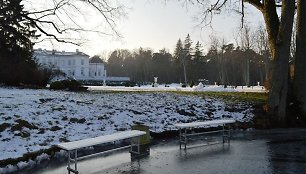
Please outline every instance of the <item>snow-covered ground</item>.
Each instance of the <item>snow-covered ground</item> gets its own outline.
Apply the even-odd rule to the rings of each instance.
[[[47,149],[60,142],[70,140],[76,140],[108,134],[118,131],[130,129],[134,121],[140,121],[149,126],[151,131],[156,132],[161,132],[175,129],[174,124],[180,122],[188,122],[202,120],[208,120],[222,118],[233,118],[238,121],[244,122],[250,121],[253,117],[251,104],[245,103],[236,103],[231,105],[227,105],[220,99],[209,98],[193,95],[186,95],[162,92],[152,92],[140,93],[126,92],[114,93],[101,91],[80,93],[61,91],[39,90],[8,88],[0,88],[0,160],[20,157],[24,154],[42,149]],[[90,87],[91,91],[97,89],[96,87]]]
[[[98,90],[119,91],[184,91],[189,92],[187,91],[194,92],[244,92],[267,92],[265,88],[262,86],[255,86],[251,87],[241,86],[233,87],[235,86],[229,86],[225,89],[223,85],[204,85],[200,83],[199,85],[191,87],[187,87],[183,88],[180,84],[173,84],[167,85],[163,84],[159,85],[156,87],[152,87],[152,85],[147,85],[138,87],[138,86],[133,87],[115,86],[89,86],[89,90]]]

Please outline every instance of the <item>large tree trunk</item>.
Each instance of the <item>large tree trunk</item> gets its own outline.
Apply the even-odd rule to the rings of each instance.
[[[271,49],[273,61],[272,70],[272,76],[271,87],[269,95],[269,104],[270,110],[274,117],[281,123],[285,124],[286,108],[288,88],[289,61],[290,47],[293,22],[295,7],[295,1],[291,0],[282,0],[281,23],[277,18],[275,2],[271,1],[265,1],[265,7],[263,11],[265,22],[267,26],[267,30],[269,35],[269,44]]]
[[[297,17],[297,25],[296,46],[296,52],[295,65],[294,86],[294,92],[295,98],[298,102],[300,109],[301,109],[303,118],[305,118],[306,116],[306,69],[305,71],[306,63],[306,1],[304,0],[299,0],[298,2]]]

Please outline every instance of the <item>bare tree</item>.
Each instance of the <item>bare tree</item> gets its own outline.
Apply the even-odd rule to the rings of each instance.
[[[223,37],[220,41],[221,45],[220,52],[221,50],[220,54],[221,53],[219,57],[219,67],[220,65],[219,75],[221,83],[221,84],[226,85],[227,85],[227,78],[228,80],[227,75],[225,69],[225,57],[224,55],[227,44],[226,39]]]
[[[271,89],[269,93],[269,108],[270,112],[275,120],[278,120],[280,123],[285,124],[286,108],[288,88],[289,59],[291,38],[292,32],[293,21],[295,9],[295,0],[264,0],[240,0],[236,1],[224,0],[217,0],[212,2],[204,0],[189,0],[189,2],[195,3],[198,5],[202,5],[203,9],[202,16],[202,23],[211,21],[213,14],[229,7],[231,7],[235,11],[241,14],[242,24],[244,17],[244,2],[248,3],[258,9],[263,15],[266,26],[267,34],[268,32],[269,45],[272,56],[273,63],[272,74]],[[281,7],[281,12],[279,17],[277,11],[277,7]]]
[[[104,35],[111,36],[115,35],[120,37],[120,34],[117,29],[116,21],[121,17],[125,15],[125,6],[118,4],[114,1],[106,0],[46,0],[39,1],[29,0],[23,0],[23,4],[26,6],[27,13],[23,14],[25,18],[29,21],[33,22],[35,28],[41,33],[42,37],[38,42],[48,39],[55,40],[59,42],[69,43],[79,45],[84,41],[80,40],[79,34],[84,33],[93,32],[100,35]],[[88,22],[89,18],[95,18],[95,21],[103,21],[100,25],[90,26]]]
[[[271,59],[270,57],[270,53],[268,45],[268,36],[266,30],[265,30],[263,25],[260,24],[256,30],[255,35],[255,49],[257,53],[261,56],[262,56],[263,60],[262,64],[264,67],[264,72],[260,71],[261,77],[261,82],[267,81],[269,77],[270,63]]]
[[[255,37],[254,33],[249,25],[244,24],[244,27],[241,29],[240,40],[241,49],[245,52],[244,67],[243,79],[245,83],[246,86],[250,86],[250,57],[249,53],[252,48],[253,50],[254,45],[254,41]]]

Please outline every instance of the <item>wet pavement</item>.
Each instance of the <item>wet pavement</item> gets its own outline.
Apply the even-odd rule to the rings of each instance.
[[[296,173],[301,174],[306,173],[306,129],[276,129],[278,130],[255,131],[233,131],[232,138],[230,144],[218,144],[207,146],[195,147],[189,148],[185,151],[180,149],[176,138],[161,140],[157,143],[151,146],[150,156],[137,160],[131,161],[128,150],[119,151],[111,154],[103,155],[88,159],[83,160],[78,163],[78,169],[81,174],[98,174],[102,173],[115,174],[207,174],[254,174],[271,173],[275,174]],[[68,173],[66,167],[66,158],[61,161],[55,160],[43,163],[40,168],[29,171],[25,171],[22,173],[47,174],[53,174]],[[208,140],[220,140],[219,136],[213,135],[205,138]],[[204,141],[200,140],[196,140],[193,144],[198,144]]]

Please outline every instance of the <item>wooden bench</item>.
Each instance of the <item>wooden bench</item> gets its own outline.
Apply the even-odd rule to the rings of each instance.
[[[68,153],[68,165],[67,169],[69,174],[70,174],[70,172],[77,174],[79,173],[77,169],[77,161],[88,157],[96,155],[126,148],[130,148],[130,152],[132,153],[139,154],[140,152],[140,147],[139,142],[140,136],[144,135],[147,133],[143,131],[133,130],[129,130],[131,131],[125,131],[112,134],[98,137],[85,139],[81,140],[58,144],[57,146],[67,151]],[[110,150],[92,154],[80,157],[78,157],[78,155],[77,151],[82,148],[108,143],[127,139],[131,139],[136,137],[136,141],[131,141],[131,144],[127,146],[116,148]],[[74,169],[70,167],[72,166],[74,162]],[[71,157],[71,154],[73,154],[73,157]],[[132,149],[137,149],[136,151]]]
[[[220,120],[215,120],[200,122],[182,123],[174,124],[179,130],[179,140],[180,150],[183,143],[186,151],[187,145],[187,140],[189,136],[199,135],[213,133],[222,132],[223,139],[223,143],[225,143],[225,138],[226,136],[229,144],[230,140],[230,124],[235,122],[235,120],[229,119],[224,119]],[[211,127],[214,126],[222,126],[222,129],[220,130],[206,131],[207,132],[194,133],[191,131],[189,132],[186,130],[190,129],[207,127]],[[226,126],[228,127],[226,130]]]

